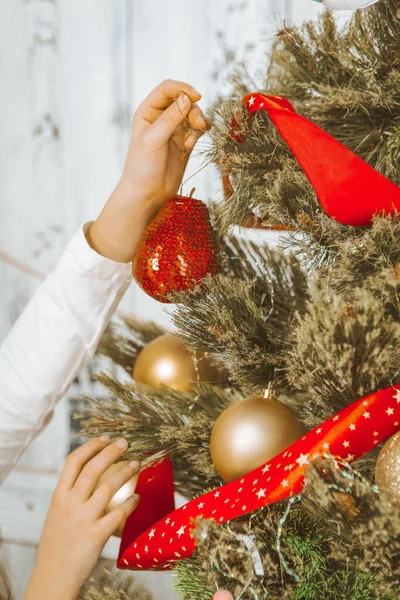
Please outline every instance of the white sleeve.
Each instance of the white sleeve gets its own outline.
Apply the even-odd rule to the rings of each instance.
[[[131,280],[131,265],[113,262],[99,255],[88,246],[83,227],[73,238],[56,268],[46,279],[23,312],[0,348],[0,482],[4,479],[28,444],[41,431],[59,399],[63,396],[83,365],[92,357],[102,334]]]

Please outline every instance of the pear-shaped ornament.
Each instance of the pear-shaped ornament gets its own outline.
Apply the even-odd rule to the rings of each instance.
[[[193,190],[189,197],[183,196],[176,196],[167,200],[157,215],[144,232],[136,248],[132,264],[133,275],[137,283],[148,295],[161,302],[170,303],[169,295],[173,292],[190,290],[209,274],[216,274],[219,270],[219,254],[212,227],[208,210],[204,203],[192,197]]]

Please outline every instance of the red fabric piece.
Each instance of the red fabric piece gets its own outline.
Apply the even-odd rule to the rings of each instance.
[[[374,393],[353,403],[308,433],[270,461],[240,479],[225,485],[188,503],[151,526],[137,540],[124,535],[124,550],[120,553],[118,567],[132,570],[151,569],[157,570],[170,568],[178,560],[191,556],[195,548],[195,541],[191,535],[196,517],[208,518],[220,523],[225,522],[301,492],[308,462],[319,457],[331,455],[347,462],[352,462],[398,431],[400,427],[400,385]],[[140,518],[135,511],[130,519]]]
[[[315,191],[323,209],[331,218],[344,225],[359,226],[369,226],[374,215],[383,213],[392,214],[396,211],[400,211],[400,188],[374,169],[334,138],[313,123],[297,113],[287,99],[277,96],[271,96],[254,92],[243,99],[250,114],[260,110],[266,110],[268,114],[304,171]],[[241,143],[245,140],[245,133],[241,134],[234,118],[232,125],[232,137]],[[229,185],[225,180],[225,188],[229,191]]]
[[[118,562],[123,561],[122,557],[131,544],[131,541],[141,536],[150,527],[156,522],[165,517],[175,509],[174,494],[173,473],[171,461],[167,458],[160,462],[145,468],[140,474],[135,492],[140,495],[140,501],[136,509],[127,520],[122,535],[120,548]]]

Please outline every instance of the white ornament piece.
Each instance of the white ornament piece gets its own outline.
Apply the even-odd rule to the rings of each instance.
[[[365,8],[377,2],[379,0],[322,0],[322,4],[331,10],[353,10],[361,8]]]

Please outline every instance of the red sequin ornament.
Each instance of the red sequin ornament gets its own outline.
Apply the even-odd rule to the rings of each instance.
[[[175,291],[185,291],[191,289],[209,274],[216,274],[219,270],[219,255],[213,232],[207,207],[204,203],[191,197],[176,196],[167,200],[155,218],[145,231],[140,239],[133,258],[133,276],[141,288],[149,295],[160,302],[169,303],[168,295]]]

